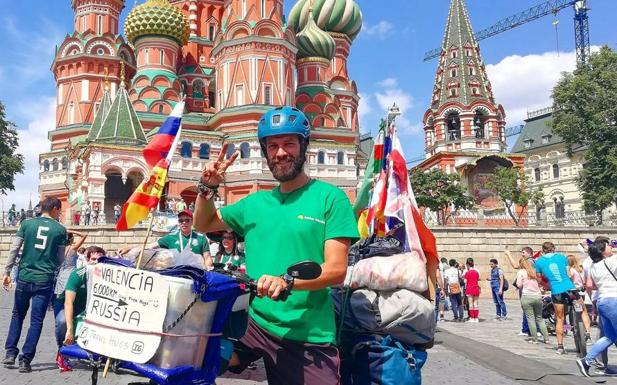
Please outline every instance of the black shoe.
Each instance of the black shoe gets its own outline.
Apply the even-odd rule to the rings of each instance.
[[[25,359],[24,359],[19,362],[19,366],[18,371],[21,373],[28,373],[32,371],[32,369],[29,361]]]
[[[586,362],[585,358],[581,358],[581,359],[576,360],[577,365],[582,375],[586,377],[590,377],[589,371],[590,369],[590,365]]]
[[[16,357],[7,355],[4,359],[3,361],[3,365],[6,367],[10,367],[15,365]]]

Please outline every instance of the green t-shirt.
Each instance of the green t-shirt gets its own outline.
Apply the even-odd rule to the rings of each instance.
[[[239,267],[246,262],[243,254],[241,253],[234,253],[228,254],[223,250],[224,251],[218,253],[216,257],[214,262],[217,263],[231,264],[237,267]]]
[[[256,279],[265,274],[276,276],[283,274],[290,265],[309,259],[320,264],[324,263],[324,245],[326,240],[337,238],[358,238],[357,224],[349,200],[343,191],[322,181],[312,180],[306,186],[285,195],[277,188],[271,191],[263,191],[252,194],[232,205],[225,207],[220,210],[224,222],[245,239],[245,255],[247,274]],[[312,343],[333,343],[335,339],[335,329],[334,310],[329,288],[315,291],[294,291],[286,301],[274,301],[268,298],[256,298],[252,301],[249,313],[257,324],[273,335],[283,338]]]
[[[186,236],[179,231],[175,231],[159,239],[158,242],[159,247],[167,249],[174,249],[180,252],[190,244],[191,251],[196,254],[202,255],[206,252],[209,252],[209,244],[207,238],[202,234],[192,231],[190,235]]]
[[[27,282],[53,282],[56,270],[63,261],[58,256],[59,247],[66,246],[67,240],[67,233],[66,228],[52,218],[46,217],[38,217],[24,221],[15,235],[23,239],[23,249],[21,258],[19,264],[19,280]]]
[[[72,271],[66,283],[65,290],[58,298],[59,303],[64,303],[66,291],[71,291],[77,294],[76,295],[73,305],[73,313],[75,318],[86,309],[87,297],[87,266]]]

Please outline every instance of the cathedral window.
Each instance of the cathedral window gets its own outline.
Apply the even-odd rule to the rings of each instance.
[[[565,218],[565,208],[564,199],[562,195],[561,197],[557,198],[557,197],[553,198],[554,203],[555,217],[557,219],[561,219]]]
[[[316,75],[316,79],[317,81],[321,81],[321,68],[317,68]]]
[[[163,114],[164,110],[164,108],[162,104],[159,104],[158,107],[158,112],[159,114]]]
[[[319,151],[317,155],[317,163],[320,164],[325,164],[325,152],[323,151]]]
[[[68,167],[68,161],[67,157],[63,157],[61,160],[61,168],[62,170],[66,170]]]
[[[261,0],[261,18],[264,19],[266,18],[266,0]]]
[[[147,47],[144,51],[144,58],[145,64],[149,64],[149,50]]]
[[[68,117],[68,123],[70,124],[74,124],[75,118],[75,113],[74,104],[72,101],[69,104]]]
[[[235,146],[232,142],[228,147],[227,150],[226,155],[226,159],[229,159],[235,152],[236,151]]]
[[[54,171],[58,171],[59,165],[57,157],[56,159],[55,157],[52,161],[52,170]]]
[[[472,49],[470,48],[466,48],[465,51],[466,56],[472,56]]]
[[[239,106],[244,105],[244,89],[243,85],[236,85],[236,106]]]
[[[181,157],[186,158],[191,158],[192,156],[192,143],[187,141],[185,141],[181,143]]]
[[[475,74],[475,68],[470,66],[469,69],[469,74],[470,76],[474,76]]]
[[[456,88],[451,88],[450,91],[450,95],[451,97],[455,97],[459,94],[458,93]]]
[[[456,77],[457,75],[457,71],[454,67],[453,69],[451,69],[450,73],[451,77]]]
[[[534,171],[534,178],[536,182],[542,181],[541,180],[541,173],[540,168],[535,168]]]
[[[242,1],[241,8],[242,6],[241,12],[242,18],[243,20],[246,16],[247,10],[247,4],[246,0],[242,0]]]
[[[245,142],[243,142],[240,146],[240,158],[242,159],[246,159],[250,158],[250,148],[249,143]]]
[[[209,40],[214,41],[215,36],[216,32],[216,26],[214,24],[210,24],[209,27]]]
[[[43,163],[43,170],[44,172],[48,172],[50,169],[50,163],[48,159],[45,159]]]
[[[455,50],[454,50],[452,51],[451,52],[451,57],[452,59],[456,59],[457,57],[457,53],[459,53]]]
[[[344,153],[343,151],[339,151],[338,153],[337,151],[337,164],[340,165],[344,165]]]
[[[267,105],[271,105],[272,103],[271,99],[272,97],[272,87],[269,85],[265,85],[264,88],[264,104]]]
[[[193,81],[192,94],[193,98],[203,99],[204,95],[204,84],[202,80],[201,79],[197,79]]]
[[[159,63],[162,65],[166,64],[165,63],[165,55],[164,50],[160,49],[159,52]]]
[[[199,158],[202,159],[209,159],[210,151],[210,145],[206,143],[202,143],[201,145],[200,143]]]
[[[101,15],[97,15],[97,33],[98,35],[102,35],[103,33],[103,16]]]
[[[553,164],[552,167],[553,174],[553,178],[558,179],[560,176],[560,169],[558,164]]]
[[[447,125],[447,132],[449,141],[455,141],[461,139],[461,124],[459,114],[455,112],[450,114],[446,119]]]
[[[475,138],[478,139],[484,139],[485,137],[485,128],[484,130],[485,122],[485,118],[481,113],[477,112],[475,113],[473,120],[473,129],[475,134]]]

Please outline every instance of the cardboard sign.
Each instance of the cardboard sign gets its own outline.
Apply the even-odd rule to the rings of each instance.
[[[162,332],[167,306],[169,286],[164,277],[156,273],[119,266],[100,264],[88,267],[88,295],[85,321],[77,336],[78,345],[89,351],[120,360],[138,363],[145,363],[151,359],[157,350],[162,337],[158,334]]]

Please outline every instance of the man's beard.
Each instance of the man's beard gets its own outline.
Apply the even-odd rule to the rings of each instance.
[[[267,164],[275,179],[280,182],[287,182],[292,180],[298,176],[303,171],[303,167],[306,160],[305,154],[303,151],[297,158],[290,155],[273,159],[267,159]],[[291,162],[291,168],[289,165],[287,162]],[[284,162],[286,164],[280,164]]]

